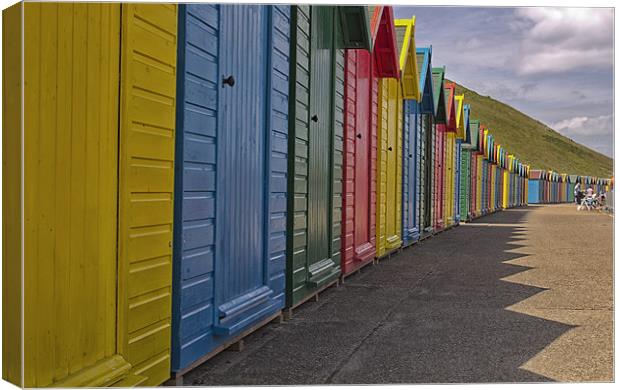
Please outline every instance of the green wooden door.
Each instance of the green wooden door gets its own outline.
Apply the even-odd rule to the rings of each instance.
[[[309,110],[308,181],[308,252],[307,263],[309,274],[309,279],[318,282],[330,268],[335,266],[330,253],[331,200],[332,196],[331,169],[332,163],[334,71],[334,27],[335,7],[325,6],[313,6],[311,10],[310,70]]]

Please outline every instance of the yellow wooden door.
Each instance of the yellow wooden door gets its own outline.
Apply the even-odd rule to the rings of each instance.
[[[377,229],[377,256],[382,256],[385,252],[401,247],[401,196],[402,190],[401,186],[402,180],[402,111],[403,97],[400,81],[392,78],[379,79],[379,117],[377,131],[379,149],[377,165],[378,169],[377,182],[378,186]]]
[[[24,383],[26,387],[61,386],[107,386],[118,382],[122,385],[158,385],[169,377],[172,214],[176,68],[176,5],[140,5],[101,3],[24,3],[24,12]]]
[[[118,74],[120,34],[120,6],[109,4],[24,3],[24,75],[25,79],[24,106],[24,222],[25,226],[24,249],[24,338],[24,386],[49,386],[102,362],[118,366],[121,371],[128,369],[128,365],[116,357],[116,312],[117,224]]]

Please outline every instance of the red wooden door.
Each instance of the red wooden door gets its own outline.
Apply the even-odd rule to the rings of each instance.
[[[374,60],[367,50],[346,50],[345,59],[345,116],[344,120],[345,144],[343,180],[343,219],[342,256],[341,265],[343,274],[350,273],[374,258],[375,250],[375,200],[376,185],[375,181],[376,149],[377,78]]]
[[[372,133],[371,126],[372,84],[373,80],[372,71],[372,58],[370,52],[363,50],[357,50],[356,106],[355,163],[355,226],[354,241],[356,258],[361,260],[370,251],[374,254],[374,248],[371,243],[370,226],[370,192],[371,178],[369,174],[371,159],[371,141]]]

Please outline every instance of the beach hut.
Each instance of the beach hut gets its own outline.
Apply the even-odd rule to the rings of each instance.
[[[399,78],[400,74],[394,24],[393,9],[389,6],[372,6],[368,8],[372,45],[372,50],[360,49],[345,49],[344,132],[342,233],[342,241],[341,270],[344,277],[372,261],[376,254],[377,148],[378,92],[379,79],[389,77]]]
[[[568,175],[568,181],[569,185],[567,189],[567,201],[573,203],[571,202],[575,202],[574,189],[575,185],[579,182],[579,176],[577,175]]]
[[[464,117],[463,138],[459,140],[460,146],[460,166],[459,185],[458,189],[459,193],[459,219],[463,221],[469,220],[469,209],[472,192],[470,184],[471,182],[471,160],[470,151],[472,138],[471,137],[472,120],[470,119],[471,113],[471,108],[469,104],[464,104]]]
[[[12,98],[3,100],[3,188],[4,216],[3,295],[3,378],[21,387],[50,387],[157,386],[170,377],[170,325],[174,175],[176,79],[177,6],[173,4],[89,3],[23,3],[15,5],[3,12],[3,62],[5,97],[10,93]]]
[[[446,124],[437,124],[437,130],[438,140],[441,139],[441,145],[436,148],[438,158],[435,165],[436,169],[435,177],[436,183],[436,209],[438,210],[436,214],[436,230],[440,230],[443,228],[451,227],[454,223],[453,193],[454,175],[454,135],[456,131],[456,123],[457,103],[455,100],[455,83],[449,82],[444,82],[444,96],[446,103]]]
[[[443,196],[444,191],[445,161],[445,131],[438,131],[448,124],[448,104],[449,96],[446,95],[444,85],[445,67],[436,67],[432,69],[434,100],[435,111],[433,121],[433,129],[428,136],[430,155],[430,160],[428,163],[428,192],[429,196],[426,200],[429,206],[427,216],[429,220],[429,224],[426,230],[429,234],[434,230],[440,230],[445,227],[444,214],[444,204],[445,200]]]
[[[378,114],[377,201],[377,250],[375,255],[379,258],[385,256],[400,248],[402,244],[402,208],[403,118],[404,101],[412,99],[419,100],[419,78],[414,37],[415,18],[395,21],[396,43],[399,55],[400,79],[392,78],[380,79],[379,84]]]
[[[424,161],[423,157],[425,149],[424,129],[430,128],[431,118],[434,112],[431,58],[433,49],[429,48],[416,48],[416,58],[419,75],[419,82],[420,100],[406,99],[404,105],[403,152],[403,220],[402,224],[403,232],[403,246],[409,245],[419,240],[421,221],[421,209],[424,203],[422,190],[424,186]]]
[[[513,206],[512,201],[512,172],[511,174],[512,156],[510,155],[505,157],[507,160],[507,164],[504,164],[502,170],[503,181],[502,192],[503,190],[502,197],[502,207],[505,209],[509,208]]]
[[[403,245],[407,246],[417,241],[420,236],[423,217],[423,209],[425,202],[424,194],[426,157],[426,136],[427,129],[432,127],[432,117],[434,113],[433,87],[431,57],[432,59],[432,47],[416,48],[416,59],[419,76],[419,82],[420,100],[405,100],[404,111],[405,115],[403,137],[403,190]]]
[[[481,126],[479,120],[470,120],[470,134],[471,138],[470,145],[468,148],[470,157],[470,202],[468,216],[469,221],[477,216],[477,200],[479,195],[478,184],[479,177],[478,172],[479,168],[478,161],[478,148],[480,129]]]
[[[476,175],[476,207],[475,211],[476,217],[480,217],[483,213],[485,194],[486,173],[484,155],[484,133],[485,127],[481,124],[478,129],[477,144],[477,149],[475,155],[477,172]]]
[[[483,133],[482,142],[483,164],[483,193],[482,210],[482,214],[485,215],[490,212],[491,192],[491,184],[492,173],[489,160],[491,143],[490,142],[491,138],[490,137],[489,130],[485,129]]]
[[[292,309],[335,282],[340,275],[341,254],[342,180],[344,109],[344,74],[345,62],[344,49],[370,49],[371,43],[370,24],[367,7],[358,6],[317,6],[299,5],[291,7],[291,17],[289,87],[288,140],[288,175],[279,179],[287,181],[286,234],[286,256],[277,260],[286,262],[286,307]],[[286,316],[292,312],[287,309]]]
[[[289,56],[290,6],[191,4],[179,6],[178,94],[175,200],[174,260],[173,275],[172,372],[178,378],[250,331],[278,316],[285,305],[286,221],[288,133]],[[237,55],[229,55],[231,48],[238,48]]]
[[[464,95],[455,95],[455,117],[456,121],[455,132],[451,134],[448,132],[448,137],[452,146],[452,179],[450,193],[453,221],[453,225],[458,225],[460,221],[460,198],[459,194],[460,182],[460,172],[461,166],[460,162],[461,156],[461,144],[463,139],[465,126],[464,119],[465,116],[464,111]]]
[[[469,119],[471,108],[469,104],[465,104],[463,95],[459,95],[463,97],[460,100],[463,110],[457,118],[456,147],[456,177],[454,185],[454,212],[456,223],[460,222],[467,219],[467,212],[462,212],[467,202],[467,196],[464,192],[466,189],[464,181],[466,181],[469,174],[469,155],[466,156],[467,160],[463,160],[463,143],[470,139],[469,132]]]
[[[528,184],[528,204],[541,204],[547,202],[545,191],[547,181],[547,177],[548,173],[542,170],[532,170],[529,175]]]
[[[443,151],[443,187],[442,191],[443,195],[443,222],[445,227],[450,227],[454,225],[454,188],[456,168],[455,169],[456,155],[456,140],[457,118],[459,114],[459,109],[463,111],[462,98],[459,105],[459,100],[456,99],[456,84],[451,82],[445,82],[444,87],[446,102],[446,124],[443,130],[443,140],[444,144]]]

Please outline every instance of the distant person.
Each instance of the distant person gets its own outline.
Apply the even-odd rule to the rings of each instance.
[[[575,203],[579,205],[581,203],[581,199],[583,196],[583,192],[582,194],[580,183],[576,183],[576,184],[574,187],[574,195]]]
[[[577,183],[575,186],[575,193],[574,191],[575,197],[575,202],[577,205],[577,209],[580,209],[581,205],[581,201],[582,202],[585,195],[581,189],[581,184]]]
[[[588,198],[592,198],[594,195],[594,191],[590,186],[586,191],[586,197]]]

